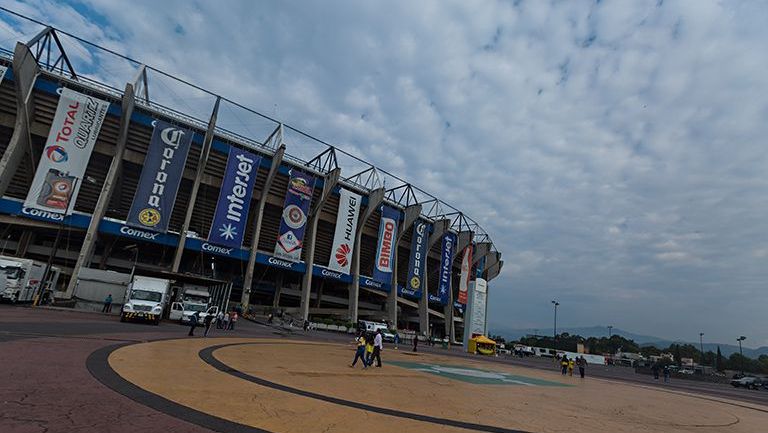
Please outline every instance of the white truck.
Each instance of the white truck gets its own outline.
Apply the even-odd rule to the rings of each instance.
[[[195,313],[199,313],[199,320],[201,324],[207,315],[217,316],[219,306],[211,306],[211,296],[208,290],[200,288],[185,288],[182,292],[178,302],[172,302],[169,320],[179,320],[181,324],[189,323],[192,317]]]
[[[162,318],[163,311],[168,299],[169,294],[170,280],[135,275],[132,280],[127,289],[124,303],[121,310],[120,319],[123,322],[127,320],[139,320],[148,321],[157,326]]]
[[[4,301],[8,301],[12,303],[21,302],[29,302],[33,301],[35,296],[39,294],[44,272],[47,264],[29,259],[4,256],[0,256],[0,299]],[[55,289],[55,285],[59,275],[59,269],[52,266],[45,283],[43,286],[45,290],[43,297],[48,296],[52,296]]]
[[[379,330],[381,330],[383,340],[389,342],[394,342],[395,336],[393,332],[389,329],[386,323],[370,321],[362,320],[358,320],[358,330],[361,330],[367,332],[375,333]]]

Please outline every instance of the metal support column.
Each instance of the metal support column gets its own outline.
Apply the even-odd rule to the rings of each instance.
[[[399,244],[404,234],[413,224],[420,215],[423,207],[419,204],[415,204],[405,208],[402,224],[399,224],[395,242],[393,242],[393,268],[391,286],[387,301],[387,307],[389,311],[389,321],[396,327],[398,322],[397,311],[398,304],[397,301],[398,296],[397,292],[398,286],[398,254]]]
[[[121,101],[121,112],[119,132],[113,157],[85,236],[68,284],[65,297],[71,298],[74,294],[81,269],[90,262],[98,235],[98,227],[105,214],[115,188],[115,181],[120,170],[125,150],[130,123],[135,104],[134,86],[129,82],[125,87],[125,91]]]
[[[336,168],[324,176],[324,184],[320,199],[315,203],[310,212],[307,228],[309,233],[305,233],[304,247],[306,252],[306,271],[303,276],[302,281],[300,308],[300,312],[302,320],[308,320],[313,270],[315,243],[318,222],[322,209],[330,197],[340,178],[341,168]]]
[[[258,253],[258,246],[259,242],[264,210],[268,195],[273,182],[277,174],[285,152],[285,146],[282,142],[282,134],[277,139],[278,147],[272,157],[272,162],[264,185],[261,191],[255,217],[253,221],[253,231],[250,248],[250,253],[243,284],[243,290],[241,300],[241,304],[244,311],[248,311],[249,304],[256,257]],[[278,306],[281,287],[276,287],[274,302],[274,307]],[[277,133],[281,130],[279,126]]]
[[[428,240],[425,251],[425,262],[423,280],[422,295],[419,301],[419,317],[420,329],[422,332],[429,331],[429,305],[428,262],[429,252],[435,243],[441,239],[450,226],[452,220],[446,219],[436,221],[433,225],[433,231]]]
[[[349,285],[349,304],[348,308],[349,320],[354,323],[357,323],[358,317],[359,283],[360,255],[362,231],[368,219],[379,207],[384,200],[385,192],[385,188],[378,188],[371,191],[368,197],[368,204],[366,210],[358,221],[356,230],[352,261],[351,263],[352,281]]]
[[[34,111],[34,100],[32,96],[32,91],[35,80],[40,71],[38,64],[28,46],[17,42],[14,52],[12,68],[13,72],[17,111],[13,134],[7,147],[0,161],[0,197],[3,197],[14,175],[21,164],[26,149],[32,150],[31,133],[30,128]],[[37,161],[32,161],[32,167],[36,167]],[[30,153],[30,157],[34,158],[34,154]]]
[[[175,274],[179,270],[185,246],[187,233],[196,202],[198,192],[205,169],[211,146],[215,133],[215,127],[221,98],[217,97],[208,125],[206,133],[203,140],[200,156],[197,166],[196,175],[193,184],[189,202],[186,211],[184,223],[181,230],[179,243],[173,260],[172,270]]]

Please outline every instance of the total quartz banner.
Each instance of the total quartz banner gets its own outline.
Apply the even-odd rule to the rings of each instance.
[[[213,220],[208,237],[209,242],[228,247],[240,248],[243,242],[255,180],[258,174],[261,157],[245,150],[234,147],[230,147],[227,163]]]
[[[291,170],[290,177],[285,199],[278,237],[275,248],[274,255],[279,258],[295,262],[300,261],[307,220],[307,215],[309,211],[316,178],[312,176],[295,170]]]
[[[24,204],[24,208],[29,208],[67,215],[71,215],[93,149],[109,106],[108,102],[69,89],[63,88],[49,133],[32,183]]]
[[[183,175],[184,168],[194,134],[191,130],[173,125],[161,120],[155,120],[153,133],[148,149],[141,175],[127,220],[127,224],[137,227],[165,233],[168,228],[176,197]]]
[[[342,188],[340,191],[340,197],[332,248],[331,250],[332,254],[329,263],[328,268],[345,274],[350,274],[351,258],[354,251],[355,235],[358,223],[360,206],[361,196],[355,193]]]

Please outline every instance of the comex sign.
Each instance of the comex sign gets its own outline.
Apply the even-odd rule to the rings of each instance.
[[[22,214],[24,215],[60,222],[64,220],[64,215],[56,213],[32,208],[28,208],[24,207],[22,210]]]

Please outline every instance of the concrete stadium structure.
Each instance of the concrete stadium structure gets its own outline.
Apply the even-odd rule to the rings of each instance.
[[[9,67],[0,87],[0,254],[49,261],[63,270],[58,286],[67,297],[77,297],[75,280],[84,267],[142,274],[202,285],[232,284],[231,299],[246,306],[279,307],[302,318],[331,316],[352,321],[363,319],[385,320],[405,328],[442,335],[461,336],[463,310],[456,305],[461,254],[454,254],[450,302],[446,306],[430,300],[437,286],[441,236],[450,230],[458,235],[457,253],[470,243],[475,245],[474,264],[486,262],[481,274],[488,282],[498,275],[504,264],[489,235],[475,221],[456,208],[389,173],[305,133],[199,87],[180,81],[194,91],[214,98],[209,119],[202,120],[171,109],[150,98],[148,73],[169,78],[168,74],[88,43],[60,30],[45,27],[32,39],[0,52],[0,64]],[[61,86],[111,103],[90,159],[72,215],[65,218],[23,207],[56,110]],[[195,137],[186,164],[167,233],[154,234],[125,225],[150,141],[153,118],[194,129]],[[246,149],[261,156],[242,248],[226,248],[207,243],[230,147]],[[308,172],[318,178],[313,194],[301,262],[287,262],[273,257],[291,168]],[[341,186],[363,196],[350,275],[338,274],[325,268],[330,259]],[[64,36],[82,46],[106,52],[135,67],[134,78],[121,90],[78,73],[61,42]],[[374,266],[382,202],[403,212],[396,239],[392,290],[384,291],[370,278]],[[418,219],[430,222],[434,228],[427,244],[426,287],[419,300],[397,295],[396,286],[406,284],[412,225]],[[260,118],[270,131],[262,137],[240,135],[217,124],[224,103]],[[302,149],[308,141],[319,149],[313,158],[291,157],[292,137],[300,137]]]

